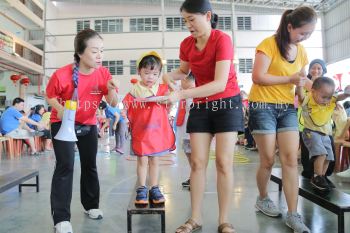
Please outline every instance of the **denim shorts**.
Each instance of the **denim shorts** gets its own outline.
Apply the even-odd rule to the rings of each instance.
[[[193,103],[190,108],[186,131],[188,133],[204,133],[204,132],[213,134],[225,132],[233,132],[244,131],[244,122],[242,106],[242,100],[239,94],[232,97],[225,98],[204,103]]]
[[[278,104],[270,103],[254,102],[250,102],[249,105],[249,120],[248,125],[250,130],[252,134],[273,134],[286,131],[298,131],[298,125],[297,112],[293,104]]]

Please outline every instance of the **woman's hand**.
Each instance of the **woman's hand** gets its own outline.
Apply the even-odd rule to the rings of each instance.
[[[289,83],[291,83],[297,86],[304,86],[307,79],[306,74],[300,71],[295,73],[289,77]]]
[[[180,89],[181,88],[177,85],[176,84],[174,80],[172,80],[172,79],[168,74],[164,74],[162,78],[164,83],[168,85],[171,90],[176,91]]]
[[[62,105],[59,109],[55,109],[57,110],[57,115],[58,119],[62,120],[64,111],[64,107]]]
[[[115,90],[119,88],[120,84],[119,80],[115,78],[111,78],[113,79],[108,80],[107,85],[108,90]]]
[[[177,102],[183,98],[181,94],[181,91],[173,91],[172,93],[171,91],[169,95],[167,95],[167,99],[161,102],[163,104],[172,104]]]

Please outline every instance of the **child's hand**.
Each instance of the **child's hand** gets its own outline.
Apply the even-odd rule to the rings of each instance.
[[[304,86],[307,78],[306,77],[305,73],[301,71],[295,73],[289,77],[289,82],[296,85],[297,86]]]

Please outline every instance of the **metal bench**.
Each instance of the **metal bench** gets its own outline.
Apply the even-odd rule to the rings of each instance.
[[[13,187],[18,185],[19,187],[19,192],[22,192],[22,187],[25,186],[31,186],[36,187],[36,191],[39,192],[39,171],[37,170],[26,169],[23,169],[15,171],[6,174],[0,175],[0,193],[1,193]],[[24,184],[22,183],[32,178],[35,177],[36,179],[36,183],[32,184]]]
[[[165,233],[165,206],[164,204],[158,205],[149,204],[141,207],[142,206],[136,206],[134,202],[135,202],[136,194],[136,190],[136,186],[131,197],[127,210],[127,232],[130,233],[132,232],[132,215],[137,214],[143,215],[146,214],[159,214],[161,217],[161,233]]]
[[[333,189],[326,193],[321,194],[316,190],[313,187],[310,183],[310,180],[300,176],[299,181],[299,195],[320,206],[338,215],[338,233],[345,233],[344,220],[344,215],[346,212],[350,212],[350,195],[343,192],[337,189]],[[280,192],[282,189],[282,173],[281,168],[273,168],[270,180],[278,184]]]

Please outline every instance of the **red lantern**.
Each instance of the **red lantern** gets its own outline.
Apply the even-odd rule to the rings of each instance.
[[[132,78],[130,81],[132,84],[136,84],[138,81],[136,78]]]
[[[26,76],[22,76],[22,80],[21,78],[20,83],[26,86],[28,86],[30,82],[30,79]]]
[[[21,76],[19,75],[14,75],[16,74],[10,76],[11,81],[15,84],[13,85],[16,85],[16,83],[20,78],[21,80]]]

